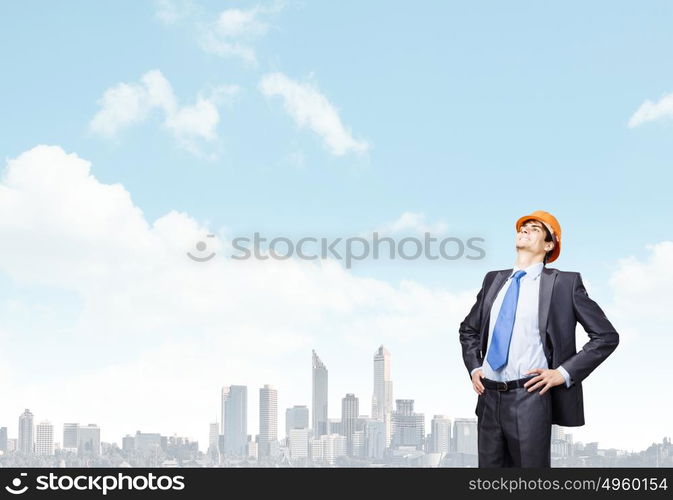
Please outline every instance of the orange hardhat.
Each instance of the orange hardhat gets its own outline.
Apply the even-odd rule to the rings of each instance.
[[[560,253],[561,247],[561,227],[557,219],[551,214],[545,211],[537,210],[528,215],[524,216],[518,219],[515,225],[517,233],[519,231],[521,226],[526,220],[533,219],[543,223],[552,235],[552,238],[555,244],[550,257],[547,262],[550,263],[557,259]]]

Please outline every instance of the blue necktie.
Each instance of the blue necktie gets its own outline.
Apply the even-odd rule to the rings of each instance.
[[[527,272],[519,270],[514,274],[501,306],[494,329],[490,348],[488,353],[487,360],[492,369],[496,371],[503,367],[507,361],[510,343],[512,334],[516,311],[520,285],[519,280]]]

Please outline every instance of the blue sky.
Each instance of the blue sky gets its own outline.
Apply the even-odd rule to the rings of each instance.
[[[671,240],[670,166],[673,130],[663,103],[658,117],[629,128],[629,120],[647,99],[656,102],[673,89],[673,67],[667,63],[673,44],[673,6],[668,2],[575,2],[553,5],[534,2],[440,3],[408,4],[384,2],[131,2],[99,3],[70,1],[66,3],[16,2],[0,6],[1,122],[0,150],[7,161],[41,144],[56,146],[91,162],[91,173],[100,184],[121,184],[150,226],[173,210],[187,215],[202,227],[219,234],[353,235],[392,223],[408,212],[429,224],[445,223],[449,235],[485,237],[486,258],[481,261],[360,263],[348,274],[398,287],[405,279],[428,289],[455,294],[476,292],[486,270],[512,267],[514,223],[519,216],[540,208],[555,214],[563,228],[562,256],[550,267],[581,272],[599,304],[616,307],[621,296],[614,273],[625,272],[618,260],[633,257],[632,265],[656,263],[648,246]],[[62,342],[45,332],[55,328],[74,329],[86,298],[56,278],[47,285],[27,276],[14,259],[0,270],[0,297],[7,322],[8,358],[31,346],[52,345],[61,356],[81,343],[76,333]],[[154,69],[169,83],[179,106],[187,106],[218,88],[236,89],[216,105],[219,117],[212,140],[182,141],[168,129],[160,108],[108,138],[91,127],[106,91],[122,83],[135,86]],[[263,93],[260,82],[269,75],[282,74],[292,84],[311,86],[330,103],[353,142],[367,147],[337,155],[313,126],[300,126],[283,105],[283,97]],[[236,55],[224,56],[205,50],[198,37],[224,13],[232,9],[252,16],[222,40],[245,47],[255,61]],[[425,384],[421,358],[428,345],[415,344],[407,361],[409,395]],[[429,391],[421,411],[459,416],[460,412],[438,401],[431,409]],[[37,307],[48,303],[50,313],[20,314],[18,301]],[[13,423],[22,409],[37,404],[26,400],[0,415]],[[356,388],[366,409],[370,395],[369,365],[363,366],[368,382]],[[373,332],[361,348],[370,354],[386,339]],[[13,371],[40,378],[40,370],[7,362]],[[634,437],[622,439],[623,445],[646,446]],[[155,337],[128,350],[158,345]],[[450,324],[441,335],[457,335],[457,324]],[[658,289],[643,284],[641,300]],[[607,362],[603,370],[607,381],[616,374]],[[469,390],[461,414],[472,411]],[[35,241],[51,244],[34,226]],[[327,341],[320,357],[330,363]],[[463,360],[451,359],[460,374]]]

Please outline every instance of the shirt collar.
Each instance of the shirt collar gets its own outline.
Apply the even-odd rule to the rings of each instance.
[[[542,271],[544,264],[543,262],[538,262],[527,267],[523,269],[527,273],[523,276],[534,280],[538,278]],[[509,277],[510,279],[516,271],[521,270],[518,266],[515,265]]]

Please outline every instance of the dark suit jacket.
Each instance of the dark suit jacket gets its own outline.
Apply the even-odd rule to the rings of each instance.
[[[579,272],[566,272],[544,267],[540,276],[539,309],[539,330],[544,352],[550,369],[556,369],[561,363],[570,375],[572,384],[569,388],[564,384],[551,388],[552,408],[552,423],[564,426],[584,426],[583,396],[581,382],[614,351],[619,342],[619,335],[596,302],[589,298]],[[459,328],[463,357],[468,373],[478,367],[482,366],[488,343],[490,310],[496,296],[514,269],[506,269],[487,273],[471,310]],[[578,320],[588,334],[590,340],[577,353],[575,341],[575,331]],[[483,398],[479,398],[475,413],[479,416]]]

